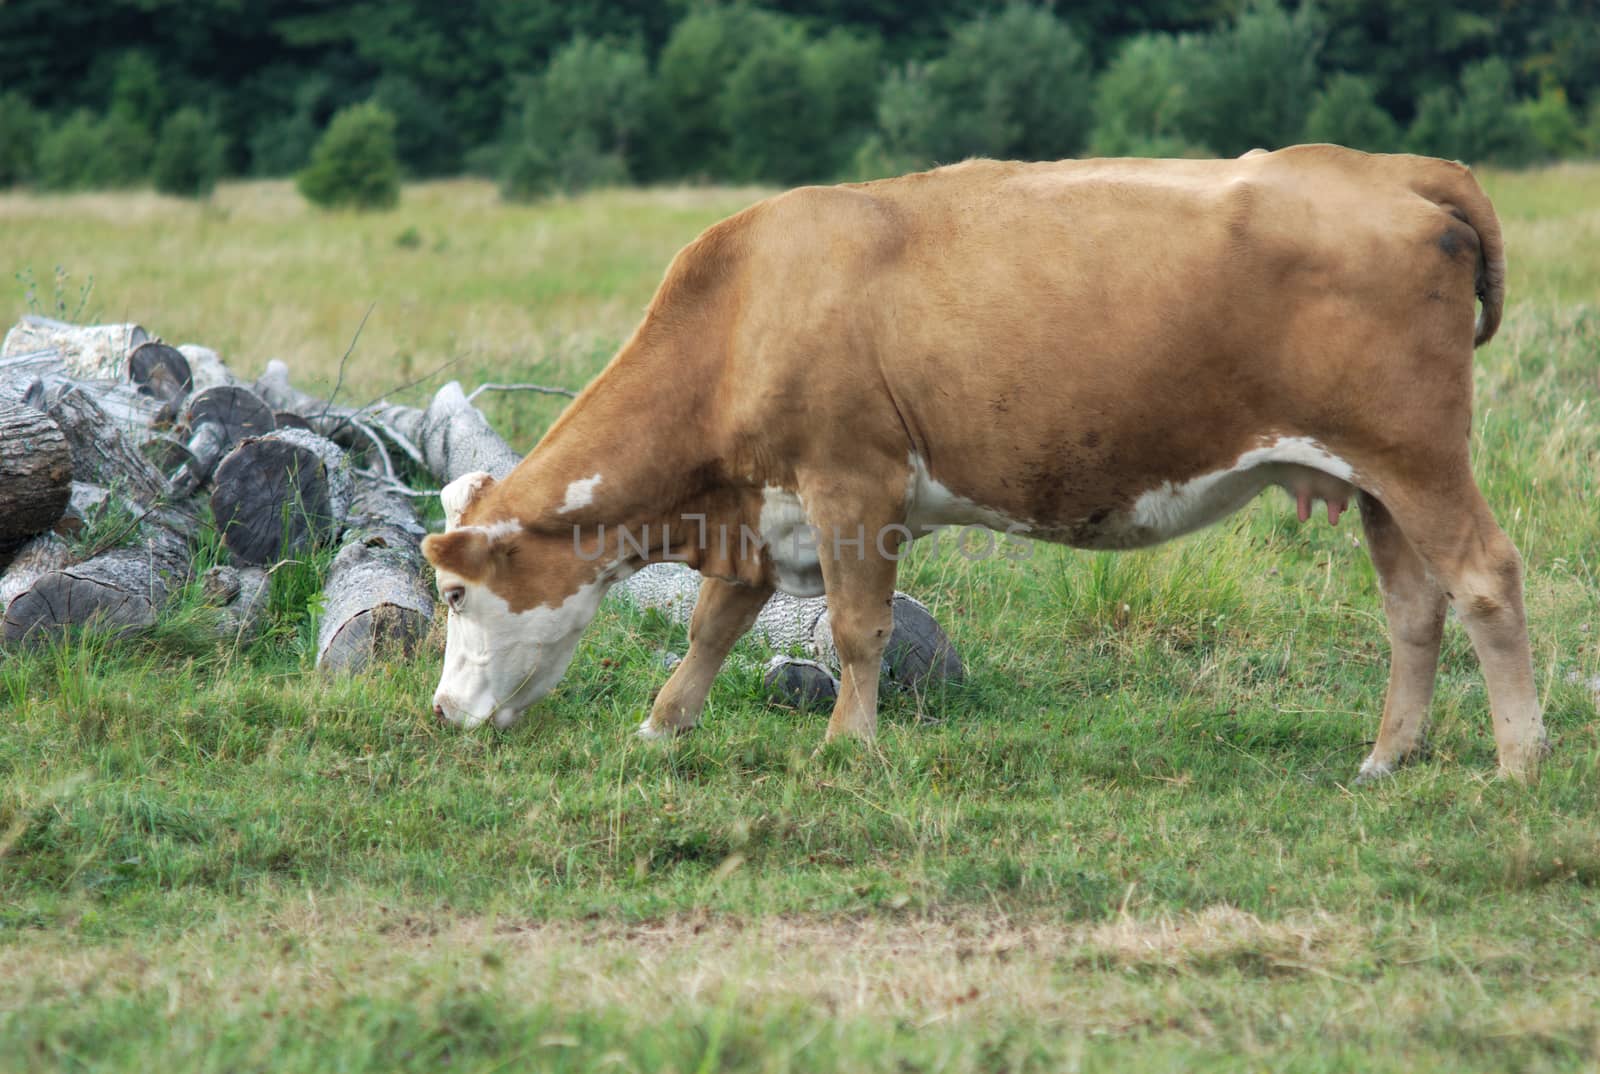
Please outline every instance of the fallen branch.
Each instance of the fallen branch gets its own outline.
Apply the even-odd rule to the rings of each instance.
[[[484,383],[475,388],[466,398],[469,403],[473,402],[480,394],[486,391],[528,391],[575,398],[577,393],[570,389],[527,383]]]

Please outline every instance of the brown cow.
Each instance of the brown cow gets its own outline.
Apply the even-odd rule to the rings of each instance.
[[[687,651],[640,730],[649,737],[691,728],[723,659],[774,590],[828,597],[844,683],[827,734],[874,735],[879,671],[901,542],[938,524],[978,524],[1089,549],[1146,547],[1217,521],[1272,484],[1290,491],[1304,516],[1322,499],[1332,521],[1354,495],[1381,582],[1394,653],[1382,724],[1362,775],[1384,775],[1418,747],[1431,697],[1447,604],[1462,617],[1486,674],[1501,772],[1530,775],[1544,741],[1523,610],[1520,556],[1491,516],[1469,466],[1473,348],[1495,334],[1504,301],[1504,253],[1494,209],[1465,167],[1427,157],[1370,155],[1318,144],[1231,160],[974,161],[886,181],[788,191],[709,228],[676,257],[636,332],[509,477],[467,476],[443,491],[450,529],[423,544],[451,613],[436,714],[456,724],[509,723],[557,682],[608,585],[650,560],[681,557],[705,575]]]

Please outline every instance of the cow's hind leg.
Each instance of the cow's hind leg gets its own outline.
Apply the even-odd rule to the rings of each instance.
[[[1455,465],[1433,470],[1431,478],[1383,487],[1383,501],[1463,622],[1480,661],[1486,681],[1501,774],[1517,778],[1532,777],[1544,747],[1542,716],[1536,694],[1523,600],[1522,559],[1513,544],[1495,522],[1467,466],[1464,450]]]
[[[1391,669],[1383,713],[1374,749],[1361,766],[1358,780],[1365,781],[1387,775],[1419,750],[1434,689],[1447,602],[1444,591],[1432,580],[1421,558],[1402,533],[1389,511],[1375,498],[1363,493],[1358,500],[1369,550],[1381,587],[1391,643]]]
[[[638,734],[648,738],[664,737],[693,727],[697,722],[715,677],[733,646],[752,625],[772,593],[772,588],[738,585],[715,578],[706,578],[702,584],[689,628],[690,645],[686,655],[658,694],[650,714],[641,725]]]

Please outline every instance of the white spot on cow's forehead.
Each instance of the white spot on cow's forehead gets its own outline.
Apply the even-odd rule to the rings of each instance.
[[[588,506],[593,503],[595,487],[602,481],[602,474],[597,472],[591,476],[571,482],[567,487],[564,502],[556,513],[568,513]]]
[[[485,471],[475,471],[463,475],[446,485],[440,492],[441,503],[445,511],[447,529],[455,529],[462,514],[483,485],[492,479],[490,474]]]
[[[515,536],[522,531],[522,523],[516,519],[504,519],[485,526],[481,527],[491,542]]]

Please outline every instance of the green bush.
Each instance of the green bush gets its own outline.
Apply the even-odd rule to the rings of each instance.
[[[249,138],[249,169],[252,174],[265,177],[291,176],[305,167],[316,144],[321,127],[318,117],[330,115],[334,110],[334,86],[327,77],[313,73],[295,72],[299,80],[294,92],[292,111],[265,119],[254,129]]]
[[[153,138],[166,110],[166,87],[161,70],[149,55],[141,51],[129,51],[116,60],[108,103],[108,115],[137,128]]]
[[[1184,111],[1187,106],[1189,78],[1196,62],[1197,38],[1164,34],[1143,34],[1130,39],[1096,81],[1094,97],[1094,126],[1091,144],[1096,156],[1166,156],[1209,155],[1207,150],[1186,141],[1182,135]]]
[[[1516,108],[1517,123],[1528,133],[1539,157],[1545,160],[1554,160],[1581,155],[1586,148],[1584,132],[1561,87],[1548,87],[1536,98],[1522,101]]]
[[[399,169],[395,146],[395,122],[391,114],[375,103],[369,102],[344,108],[334,116],[313,151],[309,165],[296,178],[298,190],[312,203],[329,208],[381,209],[393,207],[399,201]]]
[[[544,71],[519,83],[501,163],[502,194],[510,199],[529,199],[557,190],[575,192],[589,187],[626,182],[630,175],[629,157],[646,122],[653,90],[648,64],[640,44],[616,45],[579,36],[558,51]]]
[[[462,166],[462,146],[457,127],[445,108],[410,79],[399,75],[387,75],[379,80],[372,93],[372,100],[396,118],[396,153],[403,168],[409,175],[430,177],[457,173]]]
[[[1457,136],[1457,95],[1451,87],[1441,87],[1427,92],[1418,103],[1417,108],[1405,137],[1406,147],[1410,152],[1454,160],[1460,155]]]
[[[223,169],[225,147],[224,140],[208,117],[197,108],[190,106],[178,110],[164,122],[156,148],[152,168],[152,179],[157,191],[184,197],[205,197],[211,193]]]
[[[79,110],[46,133],[39,143],[36,161],[36,179],[41,188],[53,190],[77,190],[127,187],[143,181],[148,173],[152,147],[149,136],[128,117],[113,115],[98,118],[88,111]]]
[[[1189,92],[1182,113],[1182,137],[1231,157],[1257,147],[1272,149],[1295,143],[1301,136],[1318,79],[1317,62],[1323,35],[1320,19],[1309,2],[1290,14],[1274,0],[1253,0],[1232,23],[1214,30],[1202,37],[1189,78]]]
[[[836,32],[821,40],[809,41],[798,27],[789,25],[750,52],[730,75],[722,95],[722,118],[731,173],[734,177],[790,184],[835,177],[848,163],[848,154],[869,125],[878,61],[877,41]]]
[[[1074,32],[1048,10],[1013,1],[995,15],[983,15],[956,28],[946,53],[930,66],[931,87],[941,118],[933,144],[928,147],[935,160],[948,161],[975,155],[1054,160],[1077,153],[1086,141],[1091,121],[1092,86],[1088,53]]]
[[[870,177],[899,174],[925,167],[934,160],[928,148],[936,140],[939,112],[927,66],[912,62],[889,72],[879,89],[876,111],[877,132],[866,139],[856,154],[855,164],[858,174]]]
[[[1311,142],[1329,142],[1371,152],[1393,152],[1401,147],[1401,135],[1397,122],[1377,103],[1375,87],[1371,80],[1346,73],[1333,75],[1314,99],[1307,119],[1304,140]]]
[[[1461,74],[1457,134],[1460,144],[1459,158],[1469,162],[1492,162],[1510,165],[1529,163],[1538,153],[1532,134],[1519,118],[1511,68],[1505,60],[1495,57],[1469,66]]]
[[[725,174],[729,168],[724,122],[724,89],[730,74],[746,57],[781,33],[786,21],[779,16],[743,5],[698,7],[675,25],[657,61],[656,84],[660,105],[659,122],[641,157],[641,174],[652,177],[668,177]]]
[[[42,116],[24,97],[16,92],[0,95],[0,188],[33,179],[38,145],[43,126]]]
[[[1407,146],[1414,152],[1477,163],[1495,163],[1514,166],[1529,163],[1541,154],[1536,136],[1516,99],[1510,67],[1503,59],[1493,58],[1468,66],[1461,74],[1458,89],[1443,87],[1427,93],[1422,100],[1407,134]]]

